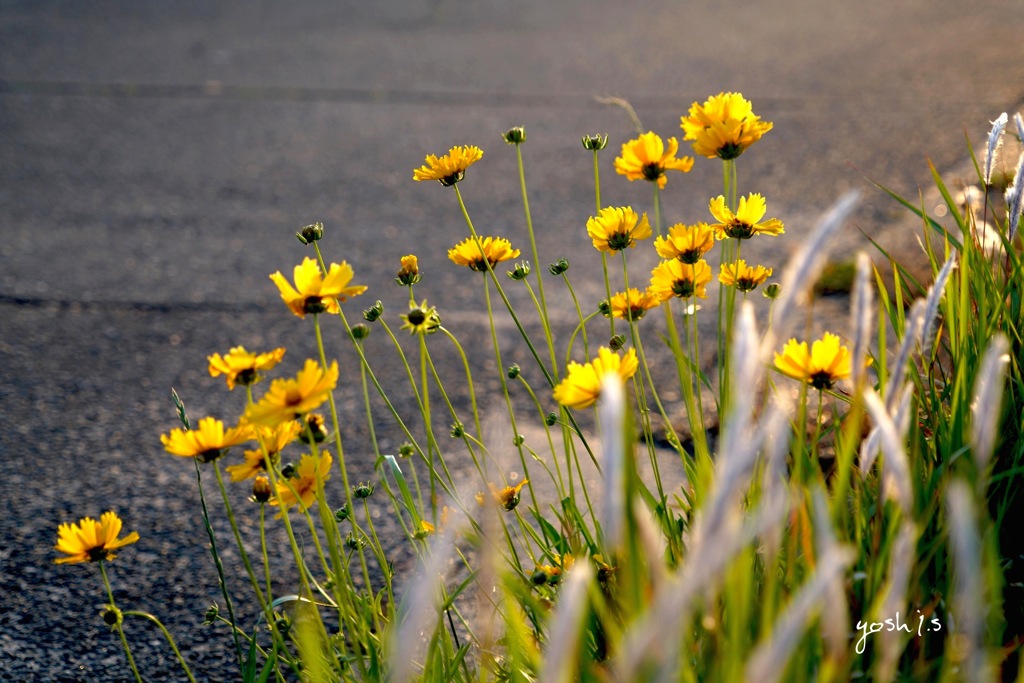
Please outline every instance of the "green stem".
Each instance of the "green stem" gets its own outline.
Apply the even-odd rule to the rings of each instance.
[[[102,579],[108,595],[110,607],[116,614],[117,621],[115,627],[118,633],[130,667],[138,683],[142,683],[142,679],[135,662],[123,630],[121,614],[117,608],[113,595],[112,589],[102,559],[99,563]]]
[[[215,536],[210,519],[202,484],[201,473],[198,460],[193,458],[195,468],[203,521],[210,543],[210,549],[218,576],[219,583],[231,624],[239,667],[243,666],[243,660],[240,641],[237,634],[237,624],[234,614],[232,602],[226,586],[226,580],[223,565],[217,549]],[[250,403],[251,401],[251,388],[247,387],[250,392]]]
[[[164,625],[158,618],[149,613],[141,611],[127,611],[122,614],[130,616],[137,616],[148,620],[155,624],[163,634],[174,653],[186,676],[191,683],[197,683],[187,664],[180,652],[173,638]]]

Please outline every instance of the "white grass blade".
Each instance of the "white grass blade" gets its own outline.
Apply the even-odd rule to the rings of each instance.
[[[897,614],[906,614],[907,599],[906,594],[914,561],[918,531],[912,520],[904,520],[892,549],[887,583],[884,589],[884,596],[873,616],[873,621],[883,621]],[[905,640],[901,632],[879,632],[877,643],[879,650],[879,657],[876,665],[874,680],[884,683],[893,680]]]
[[[832,586],[838,581],[842,581],[847,569],[855,559],[854,550],[847,548],[834,547],[820,558],[814,575],[798,592],[770,630],[771,636],[757,647],[747,663],[745,679],[748,683],[775,683],[785,674],[787,662],[809,627],[814,616],[824,608]]]
[[[885,398],[886,412],[892,415],[899,393],[903,386],[911,351],[915,344],[919,340],[924,321],[926,301],[918,298],[913,304],[905,320],[903,338],[894,363],[890,367],[890,376],[886,388]]]
[[[604,498],[601,509],[602,513],[601,523],[604,531],[606,544],[610,552],[620,550],[624,541],[623,537],[625,516],[625,440],[624,436],[625,404],[623,383],[618,373],[610,373],[602,379],[601,394],[601,404],[599,408],[599,420],[602,436],[602,452],[604,483]]]
[[[979,471],[984,472],[989,465],[998,436],[1002,397],[1006,378],[1005,371],[1010,359],[1008,353],[1009,347],[1007,339],[1001,334],[992,338],[975,379],[972,405],[971,440],[972,453]]]
[[[1014,178],[1012,183],[1004,195],[1007,207],[1008,215],[1008,240],[1012,243],[1018,230],[1022,209],[1022,197],[1024,197],[1024,178],[1022,178],[1022,171],[1024,171],[1024,151],[1022,151],[1015,167]]]
[[[850,621],[845,588],[845,573],[838,573],[825,587],[828,610],[828,617],[822,620],[821,629],[824,635],[825,647],[830,658],[838,661],[843,658],[848,650],[848,638],[850,631]],[[842,549],[836,538],[828,505],[823,491],[816,487],[812,493],[812,501],[814,516],[816,555],[828,556]]]
[[[391,674],[389,680],[399,682],[414,680],[414,667],[423,662],[431,631],[438,618],[439,598],[444,573],[448,571],[448,565],[455,548],[453,531],[442,528],[430,542],[426,563],[422,565],[416,577],[409,584],[410,588],[399,609],[399,618],[392,624],[398,626],[392,630],[389,661]]]
[[[945,263],[937,275],[933,284],[929,289],[924,312],[924,320],[921,338],[922,349],[921,354],[926,363],[931,361],[931,349],[933,342],[934,329],[939,307],[947,281],[956,261],[955,252]]]
[[[901,439],[905,436],[909,427],[910,409],[912,399],[914,392],[914,385],[908,382],[899,394],[900,398],[894,411],[891,415],[893,422]],[[867,438],[862,442],[859,457],[859,466],[862,472],[867,473],[871,468],[880,451],[881,443],[881,432],[877,425],[871,429]],[[898,395],[893,390],[892,395]]]
[[[821,218],[802,246],[790,261],[781,278],[782,294],[775,304],[770,334],[766,336],[766,347],[776,348],[775,340],[788,336],[798,314],[805,303],[812,285],[820,271],[826,255],[826,247],[833,235],[853,212],[859,202],[859,191],[850,191],[837,200]]]
[[[988,137],[984,167],[984,181],[986,186],[990,186],[993,166],[998,150],[1001,145],[1003,132],[1005,126],[1008,120],[1008,115],[1004,112],[994,121]]]
[[[568,580],[563,583],[555,612],[551,619],[548,631],[549,637],[544,664],[539,680],[557,683],[576,681],[577,673],[578,655],[581,643],[581,628],[588,604],[588,588],[594,576],[594,572],[589,562],[576,562],[569,573]]]
[[[885,469],[883,475],[883,484],[886,495],[895,499],[908,518],[913,508],[913,487],[909,465],[900,434],[880,398],[871,388],[865,388],[862,394],[866,408],[879,431],[882,451],[885,455]]]
[[[653,594],[652,609],[627,631],[615,667],[613,680],[631,681],[637,679],[640,671],[651,665],[662,667],[662,672],[673,680],[678,680],[679,635],[690,618],[697,600],[708,599],[720,581],[729,563],[739,552],[756,538],[784,524],[788,508],[784,506],[762,504],[748,516],[745,524],[736,527],[700,547],[690,549],[691,556],[700,560],[684,563],[676,574]]]
[[[1018,139],[1024,145],[1024,119],[1019,112],[1014,115],[1014,121],[1018,138]]]
[[[869,342],[872,334],[874,315],[874,291],[872,287],[872,265],[869,257],[864,252],[859,252],[857,256],[857,273],[853,291],[852,312],[852,325],[855,332],[852,353],[852,380],[855,387],[859,388],[865,380],[866,374]]]
[[[946,496],[952,553],[955,569],[955,590],[952,613],[956,616],[956,634],[963,643],[964,679],[976,682],[991,681],[995,679],[986,659],[983,640],[985,625],[986,602],[983,588],[981,558],[982,550],[975,515],[975,502],[967,485],[960,480],[950,484]]]

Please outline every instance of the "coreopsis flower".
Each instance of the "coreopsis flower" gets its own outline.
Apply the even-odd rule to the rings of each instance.
[[[774,218],[760,223],[766,212],[766,203],[763,195],[752,193],[745,197],[740,197],[738,210],[734,213],[727,207],[724,196],[720,196],[710,201],[709,209],[712,214],[719,222],[709,226],[715,231],[716,237],[720,240],[728,238],[747,239],[757,234],[764,234],[774,236],[784,233],[784,227],[782,222]]]
[[[504,238],[487,236],[479,238],[479,245],[476,238],[470,237],[457,244],[447,252],[450,260],[459,265],[466,266],[475,271],[484,272],[488,271],[488,262],[492,268],[498,263],[519,257],[520,250],[512,248],[510,241]]]
[[[287,509],[298,503],[301,510],[305,510],[314,502],[317,489],[317,479],[326,482],[330,477],[330,471],[332,463],[332,455],[326,451],[321,451],[318,457],[311,454],[304,455],[295,469],[294,476],[286,480],[278,481],[277,485],[276,498],[271,501],[271,505],[280,505]]]
[[[616,158],[614,163],[616,171],[631,181],[642,179],[657,183],[659,188],[664,188],[667,181],[666,170],[674,170],[689,172],[692,168],[694,161],[692,157],[676,158],[679,143],[675,137],[669,138],[666,144],[656,133],[648,132],[622,145],[620,156]]]
[[[415,284],[420,281],[420,274],[418,266],[418,258],[414,255],[401,256],[401,265],[395,279],[398,284],[405,286],[410,286]]]
[[[689,111],[689,115],[681,117],[681,128],[685,131],[684,140],[692,140],[695,153],[710,158],[718,157],[725,160],[735,159],[748,147],[759,139],[774,126],[771,122],[763,121],[753,113],[751,103],[738,93],[721,93],[707,99],[703,106],[695,101]]]
[[[314,410],[327,400],[337,383],[339,372],[336,360],[327,368],[322,368],[315,360],[307,359],[303,368],[294,379],[275,379],[258,403],[249,406],[242,420],[248,423],[270,427],[293,420],[298,416]]]
[[[135,531],[122,538],[118,538],[122,528],[122,520],[112,510],[102,514],[99,521],[88,517],[82,518],[78,523],[64,523],[59,525],[57,543],[54,548],[65,555],[54,560],[57,564],[92,562],[115,559],[116,555],[113,551],[138,541],[140,535]]]
[[[270,279],[277,285],[282,299],[297,316],[304,318],[306,314],[331,313],[339,313],[339,301],[344,302],[350,297],[359,295],[366,291],[366,286],[349,286],[354,271],[346,261],[339,264],[331,263],[326,276],[322,276],[317,260],[307,256],[301,264],[294,268],[294,288],[279,271],[270,275]]]
[[[712,277],[711,271],[706,261],[701,260],[694,264],[690,264],[674,259],[663,261],[653,269],[649,291],[663,302],[673,297],[684,298],[696,297],[706,298],[706,287]]]
[[[290,420],[271,427],[257,427],[254,433],[263,446],[259,449],[247,450],[243,452],[244,462],[224,468],[230,475],[232,481],[237,482],[252,478],[267,469],[267,459],[276,464],[280,453],[287,445],[298,438],[302,426],[298,421]]]
[[[520,490],[527,484],[529,480],[524,478],[522,481],[514,486],[506,486],[499,489],[492,484],[490,486],[492,495],[494,499],[501,508],[507,511],[514,510],[518,505],[520,501]]]
[[[619,251],[628,247],[634,248],[637,240],[648,239],[652,234],[646,213],[639,215],[630,207],[607,207],[600,210],[597,216],[589,218],[586,225],[588,235],[592,240],[593,246],[600,251],[607,252]]]
[[[215,377],[224,374],[229,390],[233,390],[236,384],[247,386],[257,382],[260,378],[260,372],[270,370],[278,364],[285,353],[285,348],[281,347],[269,352],[259,354],[247,351],[243,346],[237,346],[230,349],[228,353],[222,356],[216,353],[208,357],[210,376]]]
[[[663,302],[660,298],[649,290],[642,292],[636,288],[630,288],[625,292],[620,292],[613,295],[609,303],[612,315],[617,318],[633,321],[641,319],[649,309],[659,306]]]
[[[677,224],[670,227],[667,236],[659,236],[655,241],[654,245],[657,252],[663,259],[677,259],[685,263],[694,264],[701,260],[708,251],[714,246],[715,238],[714,230],[706,223],[700,222],[694,225]]]
[[[244,424],[225,430],[224,423],[212,417],[206,417],[200,420],[196,428],[191,430],[176,428],[169,433],[161,435],[161,441],[167,451],[175,455],[186,457],[193,457],[203,463],[212,462],[225,454],[230,447],[252,440],[255,436],[250,425]]]
[[[403,322],[400,329],[408,329],[411,335],[420,334],[431,334],[437,331],[441,325],[441,319],[437,312],[435,307],[426,305],[428,301],[424,300],[419,305],[410,300],[409,307],[409,312],[400,316]]]
[[[822,339],[814,341],[809,352],[807,343],[790,339],[786,344],[781,354],[774,354],[774,365],[779,371],[788,376],[807,383],[819,390],[830,389],[836,381],[849,377],[852,371],[852,356],[847,347],[841,345],[838,335],[826,332]]]
[[[593,405],[600,397],[602,379],[609,373],[617,373],[624,383],[634,375],[638,367],[638,362],[635,350],[631,348],[621,356],[605,346],[598,349],[598,356],[587,363],[581,364],[573,361],[569,363],[566,376],[553,390],[554,399],[562,405],[570,408],[581,409]]]
[[[433,155],[426,156],[424,166],[414,170],[413,177],[414,181],[437,180],[444,186],[452,186],[463,179],[467,168],[482,157],[483,152],[480,148],[473,146],[455,146],[450,149],[447,155],[440,157]]]
[[[748,266],[742,258],[733,263],[722,263],[720,267],[719,282],[727,286],[733,286],[743,293],[752,291],[765,282],[772,274],[773,270],[760,265],[753,267]]]

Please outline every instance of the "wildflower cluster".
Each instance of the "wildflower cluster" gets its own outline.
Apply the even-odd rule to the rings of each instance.
[[[575,229],[600,255],[605,296],[600,302],[577,297],[567,257],[540,259],[522,169],[527,130],[519,125],[502,134],[519,164],[530,261],[505,237],[477,234],[459,185],[484,151],[457,145],[412,171],[415,181],[436,180],[454,196],[468,229],[446,253],[467,286],[482,283],[494,369],[486,391],[511,428],[500,441],[486,425],[474,375],[482,360],[466,351],[437,309],[447,292],[417,299],[415,289],[432,284],[415,253],[399,256],[393,280],[409,298],[397,314],[377,299],[352,326],[344,303],[367,292],[347,261],[328,263],[320,250],[331,235],[317,222],[296,233],[309,252],[288,277],[272,273],[285,318],[312,328],[317,353],[283,373],[284,347],[252,352],[240,345],[206,357],[208,374],[246,392],[231,421],[205,415],[193,425],[175,392],[179,424],[158,437],[172,463],[193,460],[209,544],[220,569],[226,525],[253,595],[250,610],[237,610],[228,578],[220,577],[224,606],[207,610],[207,623],[224,626],[244,680],[758,680],[792,674],[792,680],[918,677],[941,667],[947,679],[964,668],[970,680],[990,680],[989,662],[1016,646],[998,642],[971,607],[1002,586],[997,554],[980,548],[998,530],[988,517],[989,489],[1008,502],[1023,455],[1007,463],[999,427],[1004,372],[1012,372],[1019,390],[1023,267],[1014,240],[1022,193],[1017,178],[1007,191],[1005,226],[998,226],[1001,263],[983,245],[970,204],[938,251],[926,240],[936,282],[909,308],[910,284],[897,278],[894,299],[883,288],[879,330],[896,329],[900,348],[890,361],[883,331],[872,355],[876,271],[860,256],[855,283],[853,344],[828,330],[815,340],[791,338],[795,307],[812,289],[821,243],[852,209],[846,200],[829,215],[774,283],[776,267],[747,262],[744,245],[787,232],[760,193],[739,193],[736,161],[772,129],[739,93],[722,93],[692,105],[680,125],[696,156],[720,160],[724,187],[696,214],[663,219],[662,193],[696,162],[651,130],[621,144],[615,173],[652,184],[651,206],[601,206],[598,157],[610,139],[601,133],[581,137],[595,164],[594,211],[579,211]],[[117,631],[136,680],[142,680],[123,629],[127,617],[152,615],[117,608],[104,565],[141,538],[113,512],[57,527],[57,563],[95,563],[110,597],[103,618]],[[849,646],[850,634],[910,605],[927,610],[933,624],[960,610],[956,655],[917,669],[926,652],[943,651],[945,632],[905,657],[906,643],[880,640],[872,654]],[[571,298],[576,317],[568,341],[561,339],[543,282],[548,274]],[[266,527],[279,529],[296,571],[273,577]],[[212,470],[223,504],[224,525],[211,521],[202,481]],[[630,272],[629,259],[651,246],[660,260],[644,279]],[[770,323],[759,333],[751,293],[760,287],[769,300]],[[714,368],[702,353],[700,319],[714,324]],[[519,345],[510,356],[495,319],[507,314]],[[440,346],[457,360],[459,386],[434,358]],[[517,288],[533,305],[528,315],[517,309],[505,288]],[[242,486],[250,504],[237,515],[228,486]],[[401,553],[417,557],[419,575],[400,575]],[[644,344],[654,336],[666,361],[651,363]],[[383,363],[399,367],[397,391],[378,371]],[[173,640],[161,626],[188,679],[196,680]],[[935,522],[940,499],[948,508],[948,524]],[[1020,426],[1007,420],[1010,439],[1024,439]],[[927,533],[926,558],[912,553]],[[330,361],[331,342],[347,347]]]

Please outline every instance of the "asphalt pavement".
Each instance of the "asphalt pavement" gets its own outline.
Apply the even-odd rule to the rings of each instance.
[[[1023,15],[1016,0],[864,0],[860,2],[675,0],[533,2],[448,0],[170,3],[0,2],[0,449],[5,477],[0,507],[0,680],[129,681],[117,640],[97,616],[105,598],[95,567],[53,565],[57,524],[114,508],[143,539],[110,566],[121,606],[160,613],[205,680],[232,680],[227,633],[199,625],[208,604],[219,596],[199,517],[193,465],[163,452],[158,436],[176,425],[169,388],[177,388],[193,417],[237,415],[243,398],[206,373],[206,356],[240,344],[255,349],[288,346],[283,372],[292,374],[313,351],[311,329],[284,308],[267,274],[290,269],[311,252],[294,238],[295,229],[318,220],[326,224],[325,257],[350,262],[369,293],[347,305],[352,317],[380,298],[396,326],[408,295],[391,281],[402,254],[417,253],[425,277],[417,288],[470,349],[486,349],[489,339],[479,284],[445,256],[466,230],[452,191],[411,178],[425,156],[470,143],[486,152],[460,186],[479,232],[508,236],[527,253],[514,150],[499,137],[510,126],[525,125],[524,159],[542,265],[568,256],[579,295],[592,307],[601,294],[598,260],[585,241],[584,224],[593,211],[592,159],[579,143],[586,132],[610,135],[601,162],[603,203],[650,210],[651,186],[614,175],[612,159],[636,130],[623,109],[597,100],[615,96],[631,102],[645,129],[682,138],[678,120],[691,103],[721,91],[741,91],[776,128],[739,160],[740,188],[763,193],[787,233],[750,249],[762,262],[781,264],[831,202],[850,189],[862,190],[860,207],[834,249],[843,258],[868,245],[863,234],[912,250],[906,213],[870,183],[872,178],[911,198],[930,182],[927,158],[942,172],[963,168],[966,133],[978,144],[995,117],[1024,103]],[[662,198],[668,223],[707,220],[707,200],[720,191],[719,164],[699,157],[692,173],[671,178]],[[341,392],[342,407],[353,415],[345,434],[355,479],[375,477],[358,391]],[[179,677],[158,633],[135,625],[131,633],[153,681]],[[328,334],[328,350],[355,379],[355,360],[337,328]],[[386,351],[374,351],[383,380],[401,386],[403,375]],[[528,360],[507,320],[499,326],[509,358]],[[383,448],[396,449],[399,439],[380,416]],[[491,357],[480,351],[473,360],[485,369]],[[557,311],[572,315],[561,291]]]

